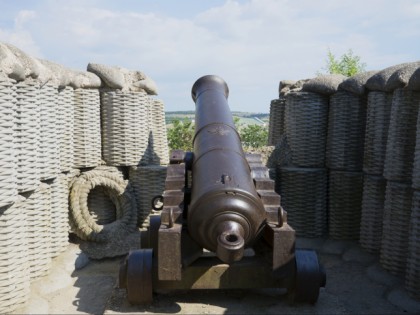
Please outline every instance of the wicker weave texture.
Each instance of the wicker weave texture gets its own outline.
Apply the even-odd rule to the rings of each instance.
[[[17,186],[18,192],[22,192],[31,191],[37,188],[40,178],[39,169],[37,166],[39,162],[38,158],[40,142],[40,109],[38,100],[39,96],[39,88],[38,84],[21,82],[16,85],[16,97],[17,101],[16,112],[16,130],[15,145],[17,161]]]
[[[90,167],[94,167],[100,164],[101,158],[101,138],[100,105],[99,90],[79,89],[74,89],[74,132],[73,136],[74,148],[74,167],[79,168]]]
[[[17,167],[15,145],[15,132],[16,102],[16,94],[12,81],[5,79],[0,79],[0,122],[0,151],[2,155],[0,159],[0,207],[11,205],[15,200],[17,196]]]
[[[355,240],[359,240],[360,230],[361,213],[363,190],[363,173],[359,172],[330,171],[329,178],[329,235],[332,239]]]
[[[133,189],[136,198],[138,215],[138,225],[143,226],[152,209],[151,201],[153,197],[158,196],[163,194],[166,176],[166,166],[150,165],[148,166],[144,166],[130,167],[129,174],[129,179]]]
[[[268,141],[268,145],[276,145],[280,140],[281,135],[283,135],[285,131],[285,118],[284,120],[285,114],[286,102],[285,98],[278,98],[280,99],[275,99],[271,101],[270,106],[269,128]]]
[[[108,165],[123,166],[138,165],[145,155],[148,144],[148,140],[150,128],[149,123],[149,117],[150,103],[146,93],[142,92],[130,92],[113,91],[109,92],[101,92],[101,98],[102,138],[103,144],[102,149],[103,157]]]
[[[361,171],[363,167],[364,142],[366,115],[366,99],[346,91],[339,91],[330,97],[330,101],[327,144],[326,159],[327,167],[334,170],[353,171]]]
[[[58,146],[57,121],[58,103],[58,91],[56,86],[48,85],[44,85],[39,91],[40,117],[41,117],[40,124],[40,137],[39,156],[40,180],[46,180],[55,178],[59,172],[60,167],[59,163]]]
[[[39,278],[47,274],[51,266],[51,193],[51,189],[49,185],[45,183],[41,183],[35,191],[30,193],[25,194],[26,199],[24,205],[24,210],[26,214],[27,220],[28,246],[27,254],[31,281]]]
[[[51,241],[50,245],[51,251],[51,256],[55,257],[66,250],[69,242],[68,233],[68,219],[69,221],[68,211],[69,205],[68,200],[69,194],[67,174],[60,174],[50,183],[51,197]]]
[[[384,208],[386,181],[382,176],[370,175],[364,175],[364,183],[362,205],[362,210],[360,230],[360,243],[363,249],[372,254],[378,254],[380,250],[382,237],[382,228]]]
[[[412,187],[418,190],[420,190],[420,111],[419,111],[417,120],[416,129],[416,142],[415,147],[414,158],[412,174]]]
[[[281,202],[282,206],[287,212],[288,223],[296,230],[297,236],[302,237],[320,237],[325,236],[327,229],[327,172],[325,168],[316,169],[306,168],[278,167],[276,170],[276,190],[281,196]]]
[[[392,274],[402,276],[405,272],[407,260],[408,244],[408,237],[409,225],[412,203],[412,190],[411,185],[397,182],[389,181],[387,183],[384,209],[383,224],[382,241],[380,255],[380,262],[382,266]]]
[[[160,100],[154,99],[150,99],[151,106],[150,107],[149,124],[150,128],[149,135],[147,153],[147,158],[148,164],[161,165],[165,165],[169,164],[169,152],[165,119],[164,103]]]
[[[377,175],[382,175],[384,166],[386,148],[388,133],[392,101],[392,93],[389,93],[377,91],[372,91],[368,93],[367,112],[364,151],[363,170],[366,174]]]
[[[409,238],[408,251],[407,264],[405,278],[405,287],[411,296],[417,299],[420,299],[420,191],[414,191],[413,194],[412,208],[411,215],[409,233]]]
[[[0,313],[5,314],[11,312],[19,307],[23,306],[29,297],[30,289],[30,283],[28,263],[28,251],[26,225],[26,213],[22,210],[23,198],[19,198],[13,205],[0,208]]]
[[[328,118],[328,98],[318,94],[306,92],[291,92],[286,95],[285,123],[287,139],[291,150],[292,161],[293,165],[304,167],[324,167],[325,161],[325,152]]]
[[[72,87],[67,87],[59,91],[58,96],[58,107],[59,109],[57,113],[58,122],[57,127],[57,131],[59,135],[59,148],[60,170],[62,172],[67,172],[71,170],[73,166],[74,162],[74,141],[73,137],[74,129],[74,91]]]
[[[389,127],[384,168],[384,176],[387,180],[400,181],[411,183],[412,177],[414,155],[416,140],[416,127],[418,111],[420,104],[420,92],[402,89],[396,89],[393,94],[390,123]]]

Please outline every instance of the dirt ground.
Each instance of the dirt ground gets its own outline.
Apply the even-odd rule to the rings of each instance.
[[[202,290],[175,292],[164,294],[155,294],[153,304],[146,307],[132,306],[126,301],[125,291],[118,288],[118,273],[121,257],[98,260],[89,260],[80,250],[78,244],[70,244],[68,250],[53,261],[53,266],[49,274],[31,284],[31,296],[26,306],[15,311],[14,314],[116,314],[139,313],[220,314],[420,314],[420,302],[410,298],[404,289],[403,279],[396,278],[381,268],[376,257],[366,253],[354,242],[343,242],[319,239],[297,239],[297,247],[309,247],[317,250],[321,261],[325,266],[327,274],[327,286],[322,289],[316,305],[288,305],[284,289],[226,290]],[[75,270],[75,266],[81,269]]]

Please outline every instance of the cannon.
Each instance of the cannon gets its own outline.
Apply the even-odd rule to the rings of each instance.
[[[274,181],[269,178],[268,169],[264,166],[260,154],[245,154],[227,102],[229,92],[227,84],[219,76],[207,75],[197,80],[192,87],[192,97],[196,105],[195,118],[195,133],[193,141],[194,152],[172,151],[167,171],[164,194],[153,199],[154,209],[161,213],[150,216],[150,224],[147,230],[141,233],[141,250],[131,250],[120,266],[119,287],[126,289],[128,301],[132,304],[151,304],[153,299],[153,293],[171,290],[205,289],[285,288],[290,301],[314,303],[318,300],[320,287],[324,287],[326,282],[325,270],[319,262],[315,251],[308,249],[295,249],[295,232],[287,222],[287,213],[280,205],[280,197],[274,190]],[[159,200],[163,206],[158,207]]]

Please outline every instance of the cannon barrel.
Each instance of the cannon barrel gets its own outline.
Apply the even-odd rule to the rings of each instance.
[[[243,256],[244,248],[255,240],[265,223],[266,216],[263,204],[256,191],[247,160],[243,151],[239,135],[234,124],[227,100],[229,91],[226,82],[218,76],[208,75],[197,80],[192,88],[192,97],[196,105],[195,118],[195,133],[193,143],[194,148],[192,166],[192,176],[191,201],[188,210],[188,228],[191,235],[201,246],[215,252],[222,261],[229,263],[240,260]]]

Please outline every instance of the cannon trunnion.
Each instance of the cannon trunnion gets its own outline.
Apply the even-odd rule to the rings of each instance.
[[[209,75],[196,81],[192,89],[192,96],[196,106],[194,146],[194,153],[176,150],[171,153],[163,197],[163,206],[160,215],[151,215],[149,228],[141,234],[142,250],[131,251],[120,268],[119,287],[126,288],[128,301],[133,304],[148,304],[152,302],[152,291],[186,289],[206,289],[287,288],[290,301],[316,303],[319,293],[319,288],[325,286],[326,274],[313,250],[295,250],[295,231],[287,223],[287,215],[280,205],[280,197],[274,190],[274,182],[269,178],[268,171],[258,154],[244,154],[227,102],[228,86],[220,77]]]

